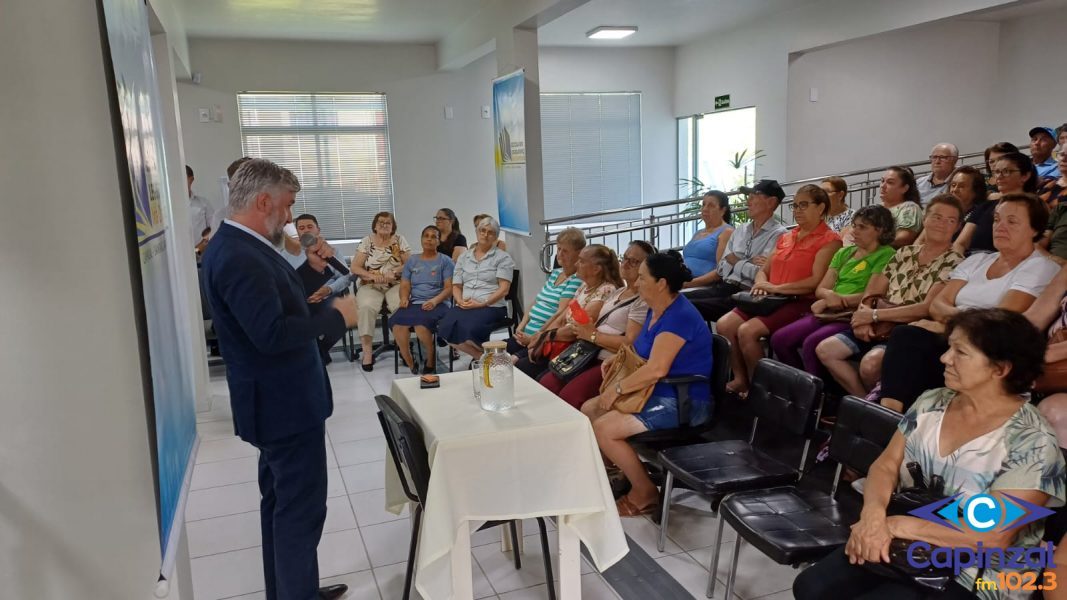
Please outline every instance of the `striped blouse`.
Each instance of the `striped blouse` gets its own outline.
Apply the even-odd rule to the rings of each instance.
[[[556,283],[563,273],[562,269],[555,269],[548,275],[545,283],[537,295],[529,313],[530,317],[524,332],[528,335],[533,335],[539,332],[546,322],[554,316],[562,300],[573,298],[582,283],[575,273],[565,279],[557,286]]]

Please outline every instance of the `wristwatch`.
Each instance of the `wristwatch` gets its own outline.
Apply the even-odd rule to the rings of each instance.
[[[878,316],[877,309],[872,310],[872,319],[874,323],[878,323],[879,321]]]
[[[596,344],[596,341],[598,332],[594,330],[591,335],[590,338],[590,342]]]

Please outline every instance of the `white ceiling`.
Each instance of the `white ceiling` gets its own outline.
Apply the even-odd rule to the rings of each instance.
[[[674,46],[690,42],[702,36],[729,29],[792,8],[812,0],[592,0],[538,30],[539,44],[543,46]],[[586,32],[600,25],[636,25],[639,32],[625,39],[616,41],[591,40],[586,37]]]
[[[485,4],[487,0],[179,0],[189,37],[246,38],[413,43],[435,43],[450,33]]]

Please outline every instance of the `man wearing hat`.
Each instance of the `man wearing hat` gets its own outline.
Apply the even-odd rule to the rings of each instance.
[[[742,186],[738,189],[746,194],[747,212],[750,220],[736,227],[726,246],[717,269],[720,279],[706,287],[685,289],[686,297],[698,308],[705,320],[714,321],[734,308],[733,294],[750,289],[759,270],[766,262],[778,239],[787,230],[773,215],[786,194],[777,181],[764,178],[751,187]]]
[[[1052,151],[1056,144],[1056,135],[1050,127],[1038,126],[1029,130],[1031,158],[1040,178],[1053,177],[1057,179],[1060,175],[1057,165],[1057,161],[1052,158]]]

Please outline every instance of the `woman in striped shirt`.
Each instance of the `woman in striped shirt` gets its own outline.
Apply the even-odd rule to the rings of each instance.
[[[550,273],[530,308],[516,329],[514,336],[509,342],[509,352],[519,358],[526,358],[530,346],[534,344],[537,335],[547,322],[563,311],[575,295],[582,282],[577,276],[577,261],[581,251],[586,245],[586,238],[580,229],[570,227],[560,232],[557,237],[557,250],[556,259],[560,266]]]

